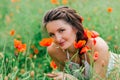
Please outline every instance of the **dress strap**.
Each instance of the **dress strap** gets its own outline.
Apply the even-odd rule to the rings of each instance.
[[[85,59],[85,61],[87,61],[87,57],[85,53],[84,55]]]
[[[70,58],[70,56],[67,50],[67,58],[69,61]]]

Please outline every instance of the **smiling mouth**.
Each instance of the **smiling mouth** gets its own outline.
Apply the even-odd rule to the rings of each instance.
[[[61,46],[64,46],[64,42],[62,42],[58,44]]]

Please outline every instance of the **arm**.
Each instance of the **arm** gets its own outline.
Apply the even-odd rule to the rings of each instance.
[[[98,58],[94,63],[93,70],[94,70],[96,74],[95,75],[97,74],[100,78],[105,78],[106,76],[107,68],[109,60],[109,53],[108,49],[109,49],[107,44],[102,38],[98,37],[96,39],[96,45],[93,45],[94,52],[97,51],[98,53]],[[99,79],[98,78],[98,80],[99,80]]]
[[[68,74],[61,72],[57,72],[55,73],[48,73],[47,76],[54,79],[55,80],[67,80],[65,79],[70,80],[79,80],[77,78],[69,74]]]
[[[63,80],[67,80],[65,79],[72,80],[79,80],[73,76],[69,74],[63,73],[65,72],[51,72],[53,73],[49,73],[45,75],[56,80],[56,79]],[[62,66],[58,60],[57,61],[55,54],[56,56],[56,51],[54,47],[50,46],[47,48],[47,50],[49,54],[52,59],[53,60],[54,60],[57,66],[58,66],[62,71],[64,66]]]
[[[56,47],[50,46],[48,48],[47,46],[47,51],[52,60],[54,61],[57,66],[60,70],[63,70],[63,66],[64,67],[62,63],[60,63],[60,61],[58,59],[59,56],[58,55],[57,56],[58,52],[55,48]]]

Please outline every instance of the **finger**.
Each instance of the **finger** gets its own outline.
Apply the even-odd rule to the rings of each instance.
[[[58,75],[60,76],[54,77],[54,80],[66,80],[64,78],[66,77],[62,75]]]
[[[53,73],[49,73],[45,75],[49,77],[51,78],[56,77],[57,77],[57,74]]]

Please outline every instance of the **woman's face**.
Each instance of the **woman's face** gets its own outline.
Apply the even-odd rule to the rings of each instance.
[[[75,29],[69,24],[63,20],[55,20],[53,21],[52,21],[48,23],[47,22],[46,28],[51,38],[52,37],[54,39],[54,43],[63,49],[67,49],[73,46],[73,44],[76,39],[76,34],[77,30]]]

